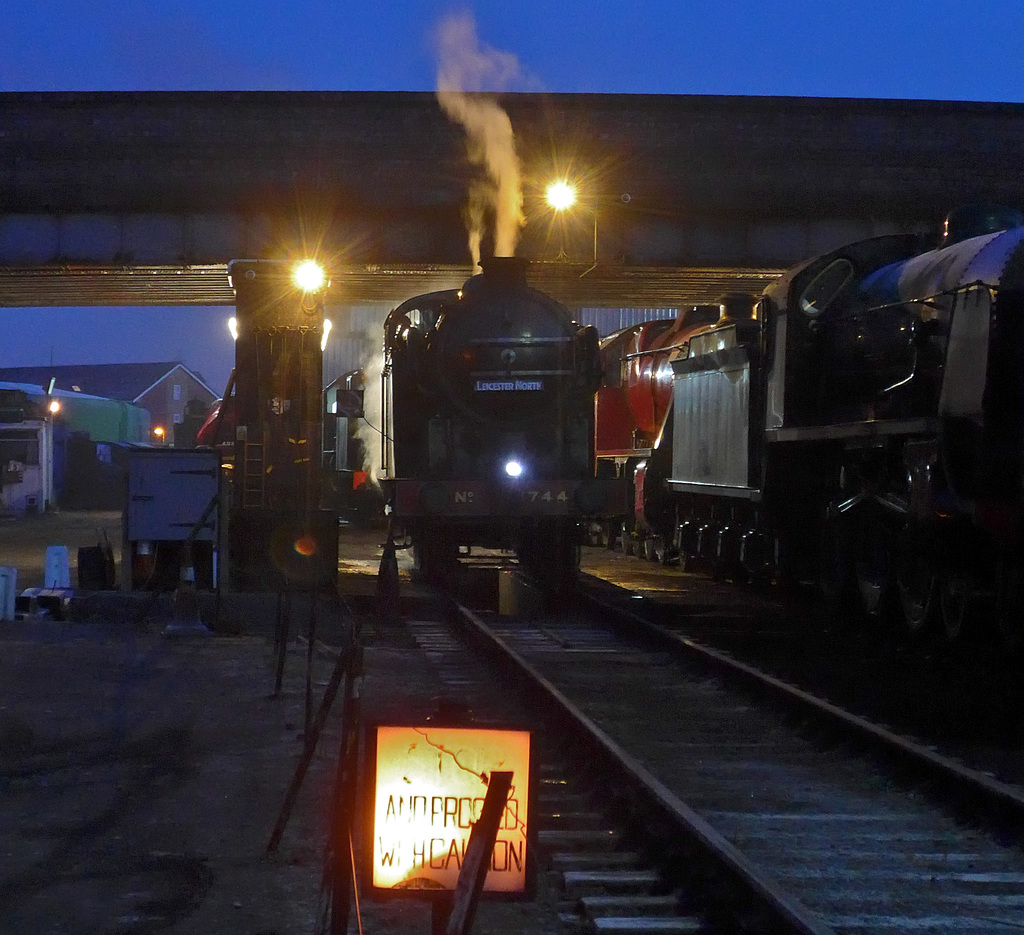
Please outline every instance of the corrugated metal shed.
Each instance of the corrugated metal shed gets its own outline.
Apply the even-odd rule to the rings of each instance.
[[[581,308],[575,316],[578,322],[596,327],[600,335],[604,337],[626,327],[644,322],[668,318],[676,319],[678,308]]]

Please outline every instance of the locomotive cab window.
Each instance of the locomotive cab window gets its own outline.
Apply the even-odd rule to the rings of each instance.
[[[836,259],[815,276],[802,292],[799,299],[799,306],[808,317],[817,318],[832,304],[852,279],[854,274],[853,264],[848,259]]]

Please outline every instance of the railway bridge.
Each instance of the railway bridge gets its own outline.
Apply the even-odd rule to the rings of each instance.
[[[485,172],[467,156],[466,131],[444,115],[434,94],[378,92],[0,93],[0,306],[234,304],[226,273],[228,261],[318,254],[332,270],[332,305],[397,300],[417,292],[460,284],[471,269],[465,222],[468,194]],[[850,240],[898,230],[933,229],[951,206],[978,199],[1024,205],[1024,105],[885,100],[594,94],[507,94],[496,98],[510,120],[521,171],[524,220],[517,253],[534,260],[533,281],[571,306],[671,306],[712,301],[725,291],[758,291],[785,266]],[[540,196],[547,181],[568,176],[579,183],[582,203],[570,213],[554,216]]]

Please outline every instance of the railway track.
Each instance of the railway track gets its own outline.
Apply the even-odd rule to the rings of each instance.
[[[504,686],[529,684],[549,754],[540,809],[551,816],[539,839],[564,895],[563,921],[582,931],[966,932],[1004,932],[1024,929],[1024,855],[1018,845],[1024,820],[1024,800],[1016,791],[744,667],[726,657],[635,619],[624,628],[596,609],[557,616],[505,617],[459,609],[455,616],[462,639],[485,643],[505,670]],[[452,668],[453,687],[469,684]],[[453,653],[444,666],[467,654],[461,648]]]

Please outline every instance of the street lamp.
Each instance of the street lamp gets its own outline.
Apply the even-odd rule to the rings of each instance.
[[[545,198],[550,207],[556,211],[566,210],[576,203],[578,196],[577,188],[565,180],[559,180],[548,184],[545,193]]]
[[[569,209],[576,205],[579,199],[579,194],[577,186],[563,178],[552,182],[545,188],[545,201],[554,212],[558,213]],[[593,212],[593,261],[592,266],[580,274],[580,279],[597,267],[598,214],[595,208]],[[565,257],[564,248],[560,252],[560,258]]]

